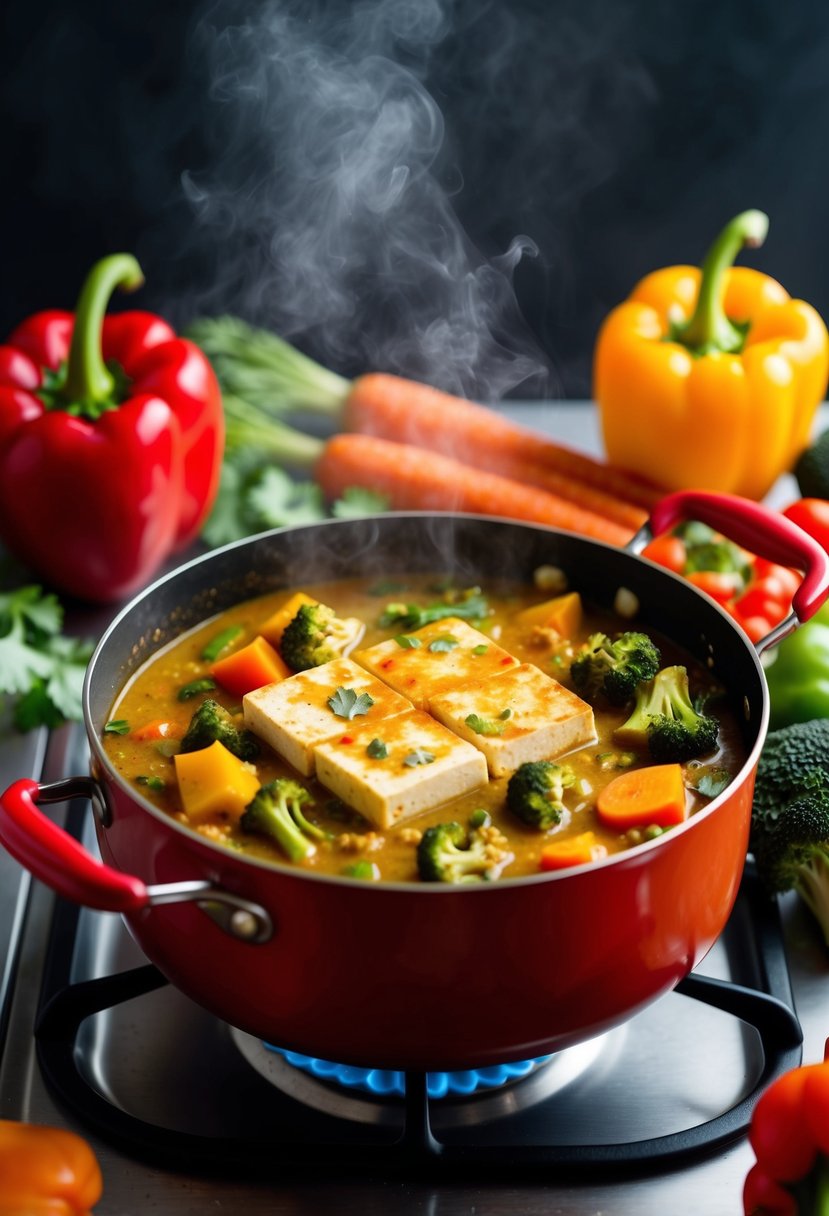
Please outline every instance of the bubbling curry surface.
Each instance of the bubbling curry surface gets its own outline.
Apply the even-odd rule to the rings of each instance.
[[[599,845],[597,856],[628,849],[660,832],[646,824],[625,831],[609,830],[597,815],[596,802],[603,788],[623,771],[653,764],[647,750],[621,746],[613,734],[630,715],[631,705],[613,706],[594,699],[595,737],[555,760],[572,768],[576,781],[566,792],[562,820],[546,831],[524,825],[505,805],[509,774],[493,776],[475,788],[390,827],[380,828],[314,777],[302,776],[263,741],[253,763],[260,786],[284,776],[300,781],[312,798],[303,811],[325,833],[310,856],[298,864],[308,871],[387,881],[418,882],[417,847],[426,828],[450,820],[466,824],[475,813],[484,809],[514,856],[499,874],[499,881],[539,873],[544,847],[591,831]],[[195,710],[206,696],[218,701],[243,727],[242,698],[211,677],[213,660],[203,657],[218,636],[231,637],[226,654],[243,647],[257,637],[263,624],[300,589],[292,588],[242,602],[174,640],[150,659],[131,679],[114,704],[102,739],[111,763],[136,792],[181,823],[216,844],[281,865],[294,865],[271,838],[242,829],[238,812],[220,808],[196,821],[189,817],[180,795],[175,758]],[[567,636],[527,611],[550,600],[550,594],[533,586],[488,584],[480,587],[489,609],[473,626],[521,664],[529,664],[572,691],[571,663],[598,631],[612,636],[641,626],[584,604]],[[695,812],[742,767],[746,752],[734,714],[709,670],[649,627],[645,631],[661,649],[662,665],[681,664],[687,668],[693,695],[711,697],[719,727],[718,744],[710,754],[682,763],[688,815]],[[359,651],[400,636],[400,626],[379,623],[390,600],[428,606],[446,594],[447,580],[434,576],[417,576],[391,587],[363,578],[303,586],[300,591],[332,608],[340,618],[356,618],[366,624]],[[182,700],[180,691],[204,679],[206,687]]]

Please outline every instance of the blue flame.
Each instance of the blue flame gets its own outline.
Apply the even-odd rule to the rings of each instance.
[[[378,1096],[403,1096],[405,1092],[405,1075],[403,1071],[375,1069],[339,1064],[279,1048],[265,1043],[267,1049],[281,1055],[289,1064],[322,1080],[336,1083],[346,1088],[365,1091]],[[468,1096],[480,1090],[497,1088],[512,1080],[524,1077],[536,1067],[550,1059],[547,1055],[527,1060],[473,1070],[427,1072],[427,1088],[429,1097],[435,1099],[451,1096]]]

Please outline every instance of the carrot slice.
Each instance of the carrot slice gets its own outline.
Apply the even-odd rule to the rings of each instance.
[[[277,682],[293,674],[272,645],[259,634],[254,640],[244,647],[213,664],[210,670],[213,677],[227,690],[237,696],[242,696],[251,691],[264,685]]]
[[[586,831],[578,835],[558,840],[544,846],[540,854],[539,869],[547,871],[556,870],[597,861],[607,855],[607,848],[599,842],[593,831]]]
[[[177,739],[183,736],[185,728],[180,724],[163,719],[153,719],[129,732],[133,738],[140,741],[145,741],[169,739]]]
[[[685,791],[681,766],[677,764],[664,764],[628,770],[610,781],[599,794],[597,801],[597,815],[604,825],[619,831],[652,825],[667,827],[684,822],[687,813]]]

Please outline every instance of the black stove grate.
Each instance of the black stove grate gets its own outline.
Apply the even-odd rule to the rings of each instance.
[[[685,998],[718,1008],[756,1030],[763,1060],[751,1090],[728,1110],[696,1126],[632,1142],[588,1144],[556,1143],[555,1129],[547,1126],[541,1113],[533,1142],[515,1143],[510,1135],[499,1145],[489,1135],[479,1144],[474,1137],[439,1139],[434,1130],[434,1108],[424,1072],[405,1073],[405,1096],[399,1100],[399,1123],[356,1126],[347,1119],[307,1111],[298,1100],[274,1088],[255,1132],[221,1138],[157,1126],[120,1107],[95,1085],[83,1067],[79,1039],[85,1019],[162,988],[168,982],[152,964],[100,978],[71,983],[71,966],[80,910],[57,900],[35,1033],[39,1066],[54,1095],[95,1132],[133,1157],[178,1168],[193,1167],[206,1174],[243,1168],[252,1175],[299,1168],[398,1172],[496,1176],[518,1167],[555,1177],[592,1178],[598,1168],[612,1174],[662,1172],[704,1158],[746,1134],[757,1097],[773,1079],[801,1063],[802,1031],[795,1015],[777,906],[765,897],[749,864],[743,879],[738,904],[751,931],[763,988],[755,988],[696,974],[686,977],[675,990]]]

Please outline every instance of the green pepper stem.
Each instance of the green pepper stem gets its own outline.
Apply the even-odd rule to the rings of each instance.
[[[672,337],[700,355],[713,351],[735,352],[741,350],[745,340],[745,329],[733,323],[725,313],[723,302],[725,283],[725,272],[733,263],[743,247],[757,247],[763,244],[768,230],[768,216],[759,210],[747,210],[730,221],[715,240],[703,262],[696,308],[689,322],[676,326]]]
[[[65,383],[62,393],[63,398],[71,403],[86,404],[108,401],[115,392],[115,380],[104,363],[101,344],[103,319],[111,296],[117,286],[131,292],[143,284],[143,275],[137,260],[129,254],[114,254],[101,260],[93,266],[82,287],[76,308]]]

